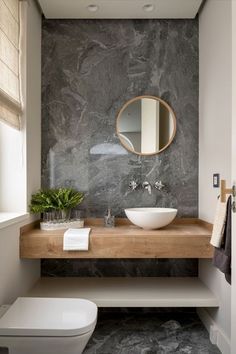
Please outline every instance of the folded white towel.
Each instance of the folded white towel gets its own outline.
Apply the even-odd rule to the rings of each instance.
[[[227,213],[227,204],[228,196],[226,199],[226,202],[221,202],[220,199],[218,200],[217,205],[214,222],[212,235],[210,243],[215,247],[219,248],[220,247],[221,247],[222,240],[225,228],[226,219]]]
[[[84,251],[88,251],[89,243],[89,234],[91,229],[89,228],[85,228],[73,229],[69,228],[64,234],[63,245],[63,250],[66,251],[74,251],[78,250]]]

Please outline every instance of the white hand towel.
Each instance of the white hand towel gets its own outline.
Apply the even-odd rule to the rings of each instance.
[[[63,245],[63,250],[66,251],[80,251],[78,250],[84,251],[88,251],[89,243],[89,234],[91,229],[89,228],[85,228],[73,229],[69,228],[64,234]]]
[[[215,217],[214,222],[212,235],[210,243],[215,247],[220,248],[221,246],[223,236],[225,228],[226,219],[227,213],[227,204],[228,196],[226,199],[226,202],[221,202],[220,199],[218,200],[217,205]]]

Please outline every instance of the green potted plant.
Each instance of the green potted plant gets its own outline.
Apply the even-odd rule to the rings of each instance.
[[[69,219],[70,215],[71,209],[76,207],[82,202],[84,198],[84,194],[72,188],[58,188],[56,189],[40,190],[36,193],[32,195],[31,202],[29,207],[31,213],[43,213],[56,211],[60,211],[62,219]]]

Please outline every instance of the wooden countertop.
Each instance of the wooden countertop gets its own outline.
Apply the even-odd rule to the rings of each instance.
[[[21,229],[20,242],[20,257],[29,259],[52,258],[153,258],[212,258],[213,254],[213,249],[209,242],[211,237],[212,225],[198,219],[177,219],[171,224],[164,228],[157,230],[144,230],[130,224],[127,219],[117,219],[117,226],[114,228],[103,228],[101,219],[86,219],[86,226],[91,227],[89,247],[89,251],[63,251],[63,235],[65,230],[51,231],[43,231],[38,228],[33,228],[29,225]]]

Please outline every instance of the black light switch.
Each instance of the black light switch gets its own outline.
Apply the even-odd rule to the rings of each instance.
[[[220,186],[220,174],[219,173],[215,173],[214,175],[213,173],[213,187],[215,188],[219,188]]]

